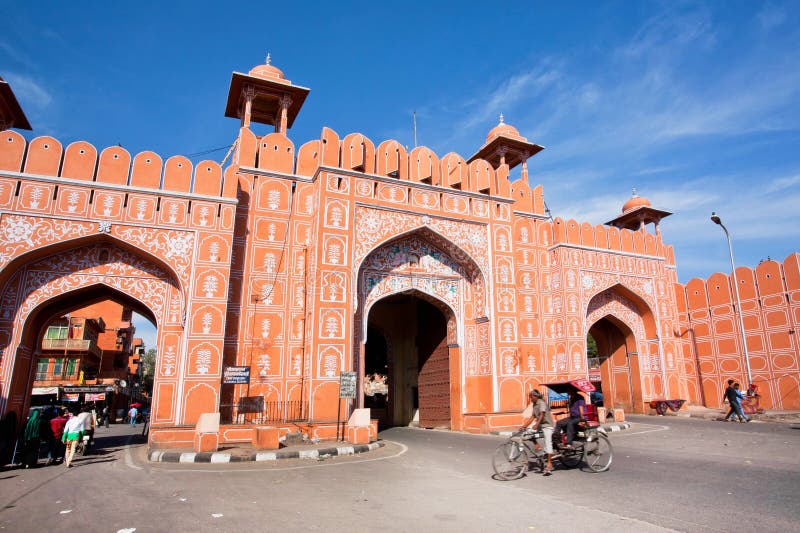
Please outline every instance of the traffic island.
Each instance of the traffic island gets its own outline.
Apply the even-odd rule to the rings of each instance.
[[[374,442],[369,444],[347,445],[273,451],[262,451],[243,449],[215,452],[191,452],[167,450],[149,450],[147,459],[151,462],[188,463],[228,463],[251,462],[269,462],[288,459],[313,459],[320,460],[332,457],[358,454],[372,451],[384,446],[384,442]]]

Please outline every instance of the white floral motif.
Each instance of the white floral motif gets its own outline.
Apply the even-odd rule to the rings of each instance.
[[[274,210],[278,208],[280,200],[280,191],[273,189],[268,192],[268,199],[267,201],[269,209]]]
[[[35,209],[39,207],[39,204],[44,192],[44,187],[37,186],[32,188],[31,195],[31,203],[30,201],[31,208]]]
[[[212,314],[209,312],[205,312],[202,317],[202,330],[204,334],[210,333],[210,329],[212,324]]]
[[[211,349],[202,349],[197,351],[196,360],[196,373],[201,374],[207,374],[209,370],[210,366],[211,358]]]
[[[115,197],[107,194],[103,200],[103,204],[104,208],[103,213],[106,216],[110,216],[111,212],[115,205]]]
[[[339,326],[337,317],[333,316],[329,316],[325,322],[325,331],[328,337],[334,337],[338,334],[339,330]]]
[[[193,243],[193,237],[189,234],[180,234],[174,236],[168,237],[166,244],[167,249],[165,255],[167,258],[188,256],[191,250]]]
[[[107,221],[100,221],[98,224],[98,231],[101,233],[110,233],[112,227],[111,222]]]
[[[331,207],[330,215],[331,221],[331,225],[335,227],[341,227],[343,220],[343,213],[341,208],[337,206]]]
[[[334,377],[338,368],[338,358],[336,354],[330,353],[324,357],[324,368],[326,377]]]
[[[258,365],[262,373],[266,374],[271,371],[271,356],[267,353],[262,353],[259,357]]]
[[[73,191],[68,194],[67,199],[67,208],[68,212],[72,213],[77,210],[77,204],[80,197],[79,193],[77,191]]]
[[[208,223],[208,219],[210,212],[208,206],[202,206],[200,209],[199,214],[200,216],[199,221],[201,226],[206,226]]]
[[[269,338],[271,326],[271,322],[270,319],[266,318],[261,321],[261,336],[264,340],[265,339]]]
[[[3,218],[4,225],[3,232],[6,237],[6,241],[10,243],[24,242],[32,247],[34,244],[31,238],[35,228],[35,225],[26,219],[19,217],[8,216]]]
[[[211,274],[205,277],[202,287],[205,294],[206,298],[212,298],[215,294],[218,289],[219,284],[219,280],[216,275]]]
[[[168,346],[165,354],[161,357],[162,361],[162,374],[165,376],[173,376],[176,364],[176,357],[175,350],[174,346]]]
[[[144,220],[145,213],[147,206],[147,201],[143,199],[139,199],[136,204],[136,218],[139,220]]]
[[[276,258],[274,254],[270,253],[265,254],[263,267],[265,272],[269,274],[273,274],[276,269]]]
[[[210,256],[209,257],[210,261],[215,262],[219,261],[218,260],[219,248],[219,244],[216,242],[212,242],[209,246],[209,252]]]
[[[332,264],[339,264],[341,256],[341,245],[333,243],[328,246],[328,262]]]

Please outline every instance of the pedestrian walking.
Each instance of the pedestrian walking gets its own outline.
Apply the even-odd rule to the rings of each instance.
[[[730,383],[734,380],[728,380],[729,387],[725,390],[726,397],[731,405],[728,413],[725,418],[725,422],[732,418],[730,417],[735,413],[741,423],[750,422],[749,418],[743,412],[741,403],[744,397],[740,389],[739,383]]]
[[[65,426],[67,422],[66,411],[58,411],[56,416],[50,421],[51,430],[53,434],[54,444],[48,457],[48,464],[63,462],[65,453],[65,447],[62,439]]]
[[[38,463],[38,458],[42,435],[42,423],[43,421],[40,410],[34,409],[30,415],[24,429],[22,441],[22,463],[25,468],[35,467]]]
[[[131,427],[136,425],[136,420],[138,415],[138,411],[136,407],[135,406],[131,406],[130,411],[129,409],[128,415],[130,419],[130,423]]]
[[[62,440],[66,445],[65,462],[68,468],[72,467],[71,463],[74,456],[77,445],[83,435],[83,423],[81,419],[76,416],[71,416],[67,421],[62,436]]]

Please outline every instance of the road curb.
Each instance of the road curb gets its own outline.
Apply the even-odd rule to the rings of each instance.
[[[268,462],[286,459],[325,459],[329,457],[351,455],[372,451],[384,446],[384,442],[376,442],[365,445],[353,445],[304,450],[264,452],[253,452],[247,455],[238,455],[221,452],[190,452],[153,450],[148,453],[148,461],[153,462],[184,463],[225,463],[248,462]]]
[[[627,422],[620,422],[616,423],[609,423],[600,425],[599,428],[607,432],[616,432],[626,430],[631,428],[631,424]],[[508,437],[513,435],[516,430],[503,430],[499,431],[492,431],[488,433],[495,435]]]

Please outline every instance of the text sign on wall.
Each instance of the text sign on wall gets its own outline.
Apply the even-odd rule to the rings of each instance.
[[[250,366],[225,366],[223,370],[222,384],[249,384],[250,378]]]
[[[339,398],[356,398],[356,382],[357,376],[356,372],[348,371],[343,371],[340,375],[340,391]]]

